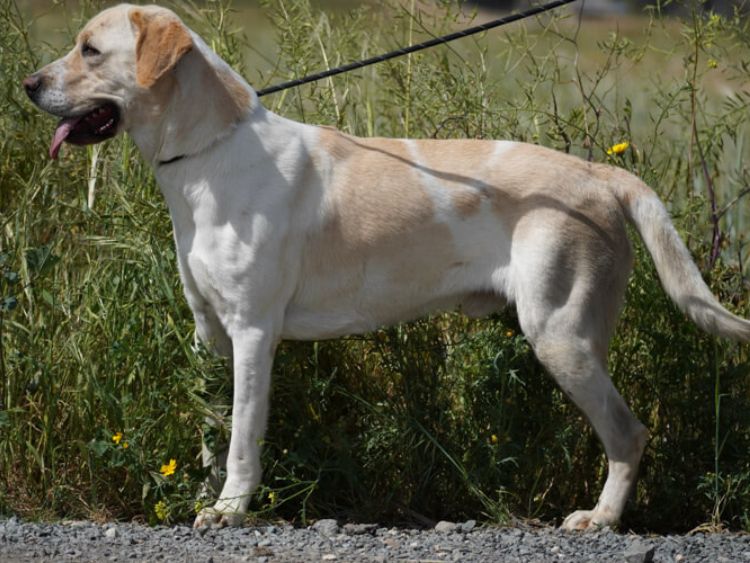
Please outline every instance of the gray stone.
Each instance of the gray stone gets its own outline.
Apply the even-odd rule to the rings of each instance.
[[[114,539],[118,537],[118,532],[117,528],[113,527],[111,527],[106,530],[104,536],[108,539]]]
[[[477,524],[476,520],[470,519],[472,520],[468,520],[462,524],[461,525],[461,531],[465,533],[469,533],[469,532],[473,531]]]
[[[440,521],[435,525],[434,530],[439,533],[451,533],[457,531],[459,527],[458,525],[452,522],[446,521]]]
[[[651,563],[654,557],[655,549],[652,545],[646,544],[640,541],[634,541],[623,554],[624,558],[627,563]]]
[[[348,523],[343,526],[343,532],[348,535],[354,535],[373,534],[376,532],[378,525],[376,524],[358,524]]]
[[[336,535],[339,531],[339,527],[337,521],[333,519],[323,519],[314,523],[312,527],[313,530],[324,536],[329,537]]]

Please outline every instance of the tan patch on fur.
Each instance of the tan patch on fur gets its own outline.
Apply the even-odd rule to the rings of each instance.
[[[79,47],[80,46],[87,42],[90,38],[92,34],[90,30],[86,29],[83,29],[78,35],[76,39],[76,43]]]
[[[433,285],[439,285],[451,264],[455,263],[459,258],[450,228],[446,224],[430,223],[414,230],[393,241],[389,248],[383,253],[387,258],[387,271],[390,279],[402,287],[421,287],[425,293],[433,293]]]
[[[502,169],[502,163],[495,160],[503,157],[495,157],[496,143],[492,141],[466,139],[462,140],[413,140],[424,173],[432,175],[451,191],[450,198],[453,209],[460,218],[466,219],[477,213],[481,207],[483,190],[489,180],[492,170]]]
[[[428,169],[446,175],[446,180],[458,187],[464,187],[467,180],[472,180],[476,183],[479,177],[486,181],[486,175],[485,171],[498,168],[500,163],[492,161],[497,145],[495,141],[468,139],[444,140],[425,139],[412,141],[417,149],[420,162]],[[461,175],[453,178],[449,175]]]
[[[475,184],[482,199],[488,200],[501,221],[518,236],[519,221],[533,230],[542,218],[555,224],[565,224],[559,228],[582,229],[614,244],[611,233],[613,227],[619,228],[623,220],[621,210],[615,194],[604,188],[613,174],[611,167],[584,161],[580,158],[535,145],[519,144],[501,153],[499,162],[488,162],[479,156],[482,146],[472,147],[473,151],[459,151],[463,154],[471,153],[461,168],[472,170],[466,174],[483,180]],[[536,219],[527,223],[522,219],[532,214]],[[559,236],[568,236],[562,231]]]
[[[352,138],[345,135],[335,128],[328,126],[319,126],[318,144],[319,152],[317,155],[313,155],[319,162],[322,158],[336,160],[344,159],[351,155],[355,147],[354,143],[347,141]]]
[[[313,163],[328,190],[323,229],[309,241],[310,245],[305,253],[310,259],[306,266],[310,277],[327,276],[331,268],[340,269],[339,284],[331,293],[332,304],[346,296],[350,298],[361,291],[366,272],[379,272],[385,284],[393,284],[421,296],[434,293],[453,263],[459,260],[450,227],[435,221],[435,207],[424,187],[419,165],[414,160],[407,141],[379,138],[367,139],[351,137],[331,128],[319,128],[318,149],[312,156]],[[381,304],[377,315],[383,322],[402,318],[403,311],[390,310],[391,303]],[[424,304],[416,298],[411,305],[418,307]],[[376,295],[381,289],[369,289],[368,294]],[[370,302],[363,302],[362,306],[368,307]]]
[[[361,212],[352,224],[353,237],[358,231],[365,239],[377,238],[380,233],[408,231],[409,223],[430,220],[434,212],[433,205],[421,182],[424,175],[434,177],[438,184],[450,190],[450,199],[458,217],[467,218],[478,212],[483,201],[488,201],[500,220],[514,236],[522,236],[526,228],[533,230],[540,219],[559,225],[561,238],[597,238],[610,247],[621,247],[620,235],[624,222],[620,206],[614,193],[604,189],[620,172],[608,166],[587,162],[577,157],[534,145],[520,144],[498,151],[497,142],[474,140],[437,141],[425,140],[361,139],[344,135],[333,129],[321,129],[319,139],[321,153],[331,159],[336,170],[343,166],[347,171],[345,176],[334,174],[335,194],[346,194],[337,208],[357,209]],[[525,221],[530,215],[537,219]]]
[[[89,41],[93,35],[93,32],[88,28],[81,31],[76,38],[76,48],[70,53],[66,59],[66,71],[68,75],[77,78],[82,76],[85,72],[86,65],[82,55],[82,46]]]
[[[482,198],[478,193],[466,190],[468,191],[457,191],[451,195],[451,202],[453,207],[461,218],[465,219],[473,215],[478,212],[481,206]]]
[[[77,78],[82,76],[85,71],[85,64],[81,52],[81,48],[76,48],[67,61],[66,68],[66,73],[70,76],[76,77]]]
[[[249,91],[231,72],[223,69],[217,69],[216,74],[218,79],[222,84],[229,98],[229,104],[221,104],[231,115],[225,116],[231,123],[244,115],[251,107],[251,97]]]
[[[403,141],[391,139],[362,139],[323,129],[320,135],[322,144],[326,149],[330,157],[334,159],[332,199],[337,225],[343,240],[354,247],[367,247],[377,245],[432,222],[434,215],[434,206],[421,184],[413,162]]]
[[[628,208],[632,205],[634,200],[641,197],[653,197],[653,190],[630,173],[625,170],[615,167],[602,167],[602,177],[609,187],[616,193],[624,208]]]
[[[193,46],[190,34],[183,24],[171,14],[165,11],[150,13],[135,8],[129,15],[131,21],[137,30],[136,57],[136,80],[139,85],[148,88],[152,86],[167,72],[173,68],[184,54],[191,50]]]

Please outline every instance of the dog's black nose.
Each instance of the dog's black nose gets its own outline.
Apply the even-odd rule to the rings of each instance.
[[[22,84],[28,96],[32,99],[37,92],[38,92],[42,84],[42,78],[37,74],[33,74],[26,77],[22,82]]]

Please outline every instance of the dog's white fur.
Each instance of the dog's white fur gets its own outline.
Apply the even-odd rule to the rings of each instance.
[[[123,113],[119,129],[129,133],[153,168],[170,210],[181,275],[200,339],[234,360],[233,429],[228,453],[227,476],[218,502],[198,515],[195,526],[240,524],[252,492],[261,479],[259,445],[266,424],[272,360],[279,339],[328,339],[414,318],[428,312],[460,306],[467,314],[483,315],[514,303],[523,332],[552,376],[589,419],[603,443],[610,464],[608,477],[595,509],[573,512],[562,525],[569,530],[616,524],[634,483],[648,435],[611,383],[606,366],[607,351],[632,263],[626,223],[631,221],[646,243],[667,293],[702,329],[740,341],[750,339],[750,324],[726,311],[711,294],[657,196],[637,178],[619,169],[586,161],[537,146],[507,141],[365,139],[285,119],[262,108],[253,90],[172,13],[164,8],[121,5],[98,14],[83,30],[73,51],[40,71],[44,86],[34,99],[42,109],[63,117],[85,113],[104,100],[114,101]],[[92,59],[81,55],[82,42],[88,42],[102,53]]]

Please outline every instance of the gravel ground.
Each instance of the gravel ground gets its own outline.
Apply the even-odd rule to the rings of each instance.
[[[433,562],[444,561],[479,562],[493,561],[512,562],[626,562],[630,563],[665,562],[712,562],[721,563],[750,562],[750,536],[733,534],[695,534],[687,536],[641,536],[621,534],[606,530],[593,533],[565,533],[553,528],[494,528],[477,526],[475,522],[455,523],[441,522],[433,529],[425,530],[381,527],[367,524],[339,524],[333,520],[322,520],[307,528],[280,525],[199,531],[183,526],[152,528],[138,524],[110,523],[102,525],[79,521],[56,524],[29,523],[14,517],[0,520],[0,563],[73,561],[80,562],[134,561],[225,562],[362,561],[366,562],[385,561]]]

